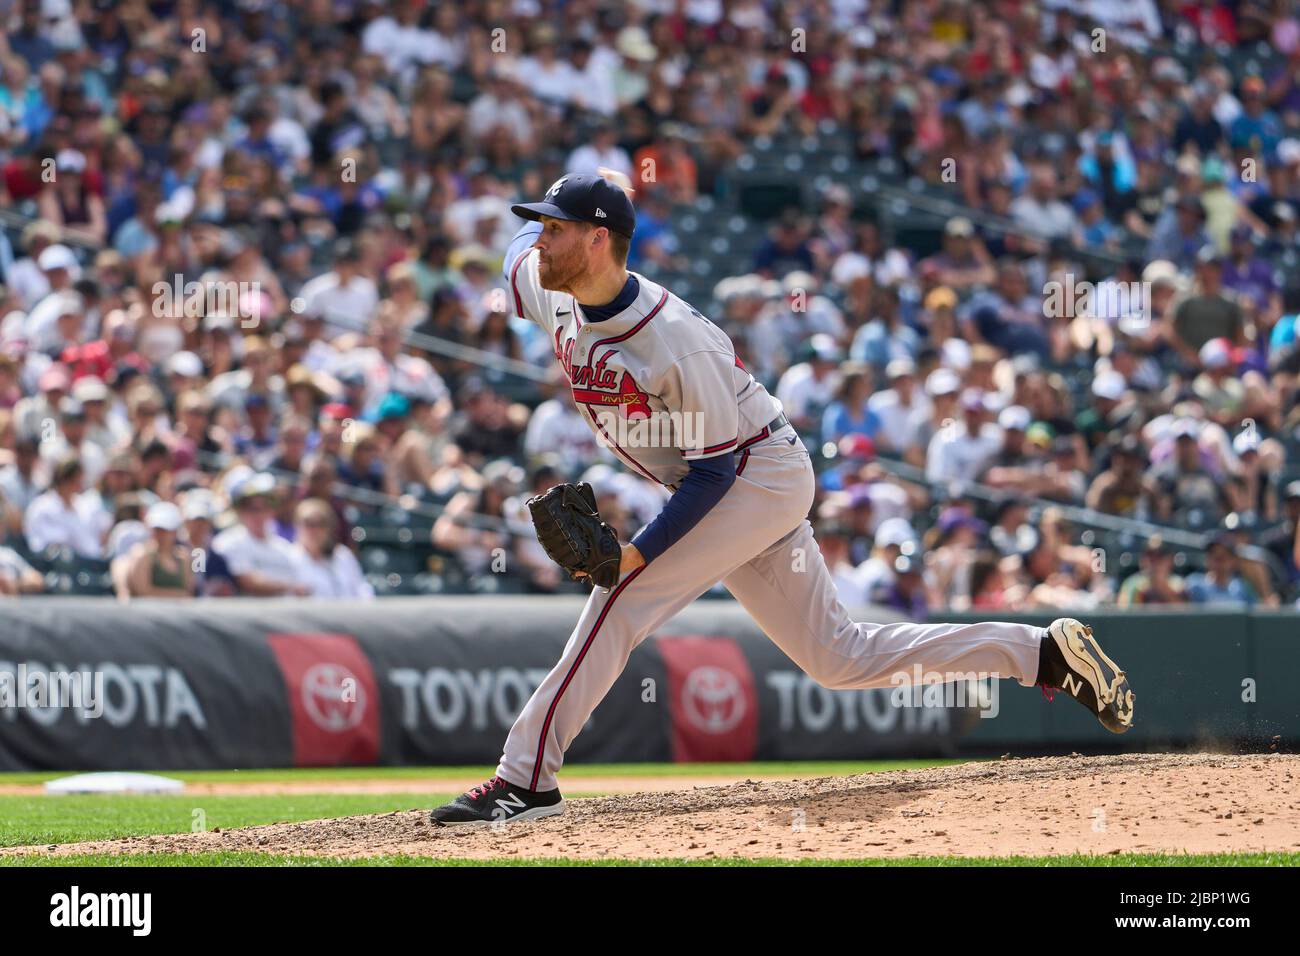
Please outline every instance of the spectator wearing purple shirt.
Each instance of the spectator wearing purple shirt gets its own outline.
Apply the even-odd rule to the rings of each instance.
[[[1232,229],[1229,255],[1223,266],[1223,286],[1236,292],[1245,300],[1253,304],[1264,325],[1271,327],[1281,313],[1281,300],[1274,268],[1257,254],[1251,227],[1240,223]]]
[[[914,620],[925,620],[927,613],[928,605],[925,592],[925,585],[919,559],[900,554],[893,563],[894,574],[892,580],[881,584],[872,596],[876,603],[898,610]]]

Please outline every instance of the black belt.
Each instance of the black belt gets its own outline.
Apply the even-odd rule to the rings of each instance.
[[[738,445],[736,450],[739,452],[760,441],[771,436],[781,429],[790,424],[786,415],[783,411],[764,427],[760,432],[744,442]]]

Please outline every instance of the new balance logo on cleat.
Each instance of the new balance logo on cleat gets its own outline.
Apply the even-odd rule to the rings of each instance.
[[[532,820],[564,813],[564,802],[558,789],[547,791],[531,791],[494,776],[484,783],[473,788],[455,800],[431,811],[430,821],[436,825],[478,825],[482,826]]]
[[[527,805],[522,798],[516,794],[512,794],[508,799],[504,800],[498,799],[496,802],[497,807],[507,816],[512,815],[515,809],[525,809]]]
[[[1045,689],[1058,688],[1064,690],[1092,712],[1103,726],[1115,733],[1124,733],[1132,726],[1134,711],[1134,695],[1124,672],[1106,655],[1093,635],[1091,628],[1074,619],[1060,617],[1049,626],[1042,649],[1039,682]]]

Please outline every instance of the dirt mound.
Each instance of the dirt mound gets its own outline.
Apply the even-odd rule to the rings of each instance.
[[[1293,825],[1300,813],[1300,756],[1230,756],[1201,754],[1013,759],[918,770],[775,782],[746,781],[732,785],[571,801],[565,816],[494,830],[432,827],[419,811],[242,829],[29,848],[24,851],[54,854],[235,851],[356,857],[395,853],[436,858],[657,858],[756,857],[811,858],[1092,854],[1162,852],[1300,851],[1300,834]]]

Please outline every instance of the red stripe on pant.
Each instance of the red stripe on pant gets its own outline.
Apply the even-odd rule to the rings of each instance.
[[[594,625],[582,648],[557,692],[548,712],[541,731],[534,770],[528,790],[536,790],[547,737],[554,713],[563,694],[569,685],[599,631],[608,612],[624,589],[639,575],[646,565],[642,565],[627,576],[614,590]]]

